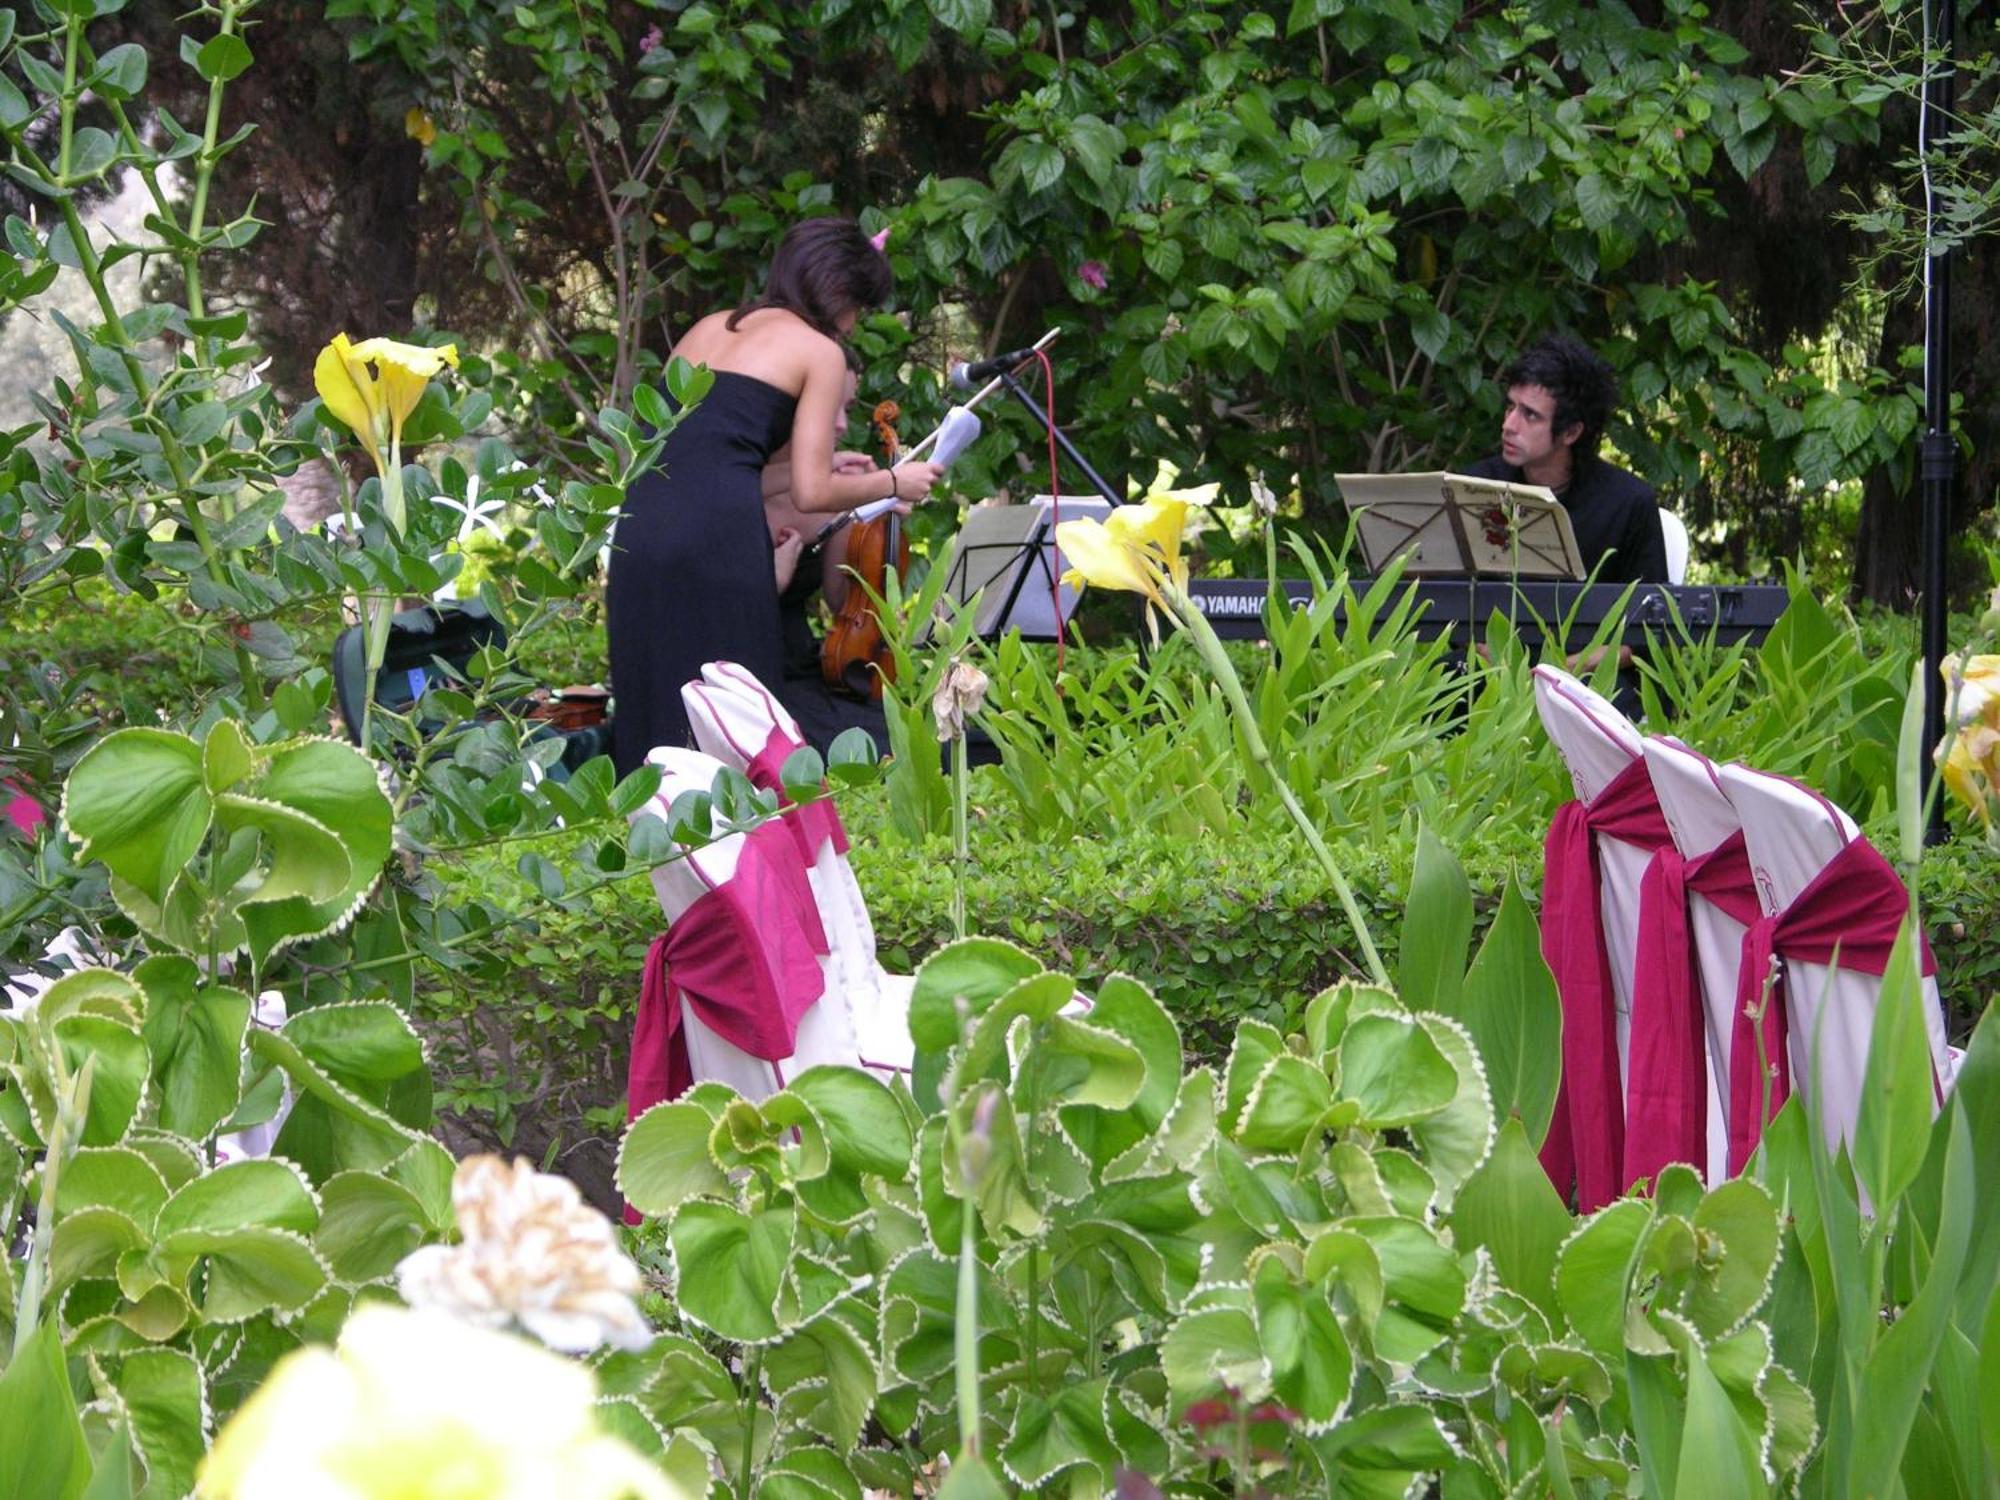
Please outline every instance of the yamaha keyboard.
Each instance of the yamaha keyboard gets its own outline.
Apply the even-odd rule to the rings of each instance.
[[[1415,592],[1414,626],[1420,639],[1448,636],[1455,647],[1467,648],[1497,613],[1531,646],[1567,622],[1566,648],[1586,644],[1627,593],[1622,640],[1635,646],[1672,632],[1697,641],[1712,635],[1723,644],[1762,641],[1785,609],[1789,595],[1781,584],[1709,586],[1422,578],[1405,580],[1382,604],[1384,615],[1408,592]],[[1190,579],[1189,594],[1221,638],[1260,639],[1264,634],[1262,612],[1268,586],[1263,579]],[[1284,580],[1284,589],[1296,608],[1311,602],[1312,585],[1304,580]],[[1355,598],[1363,597],[1377,580],[1363,575],[1347,580]],[[1334,616],[1344,621],[1345,600]]]

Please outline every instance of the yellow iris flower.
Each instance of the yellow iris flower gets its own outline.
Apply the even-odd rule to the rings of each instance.
[[[455,345],[419,346],[376,337],[355,344],[342,332],[320,352],[314,367],[314,386],[329,411],[378,455],[382,446],[399,446],[403,425],[420,400],[429,382],[447,366],[457,369],[459,361]]]
[[[1946,684],[1948,710],[1955,708],[1958,731],[1949,740],[1949,753],[1940,757],[1939,768],[1947,789],[1977,815],[1984,827],[1993,828],[1995,798],[2000,795],[2000,654],[1950,657],[1940,665]]]
[[[1168,584],[1184,593],[1189,573],[1181,550],[1188,509],[1211,502],[1220,486],[1213,484],[1178,490],[1172,487],[1180,471],[1163,460],[1151,485],[1137,502],[1116,508],[1103,523],[1091,518],[1062,522],[1057,528],[1058,545],[1069,564],[1063,582],[1141,593],[1152,604],[1165,606],[1164,586]]]

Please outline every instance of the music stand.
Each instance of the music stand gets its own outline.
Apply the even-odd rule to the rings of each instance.
[[[949,555],[946,595],[963,607],[976,598],[975,631],[982,639],[996,639],[1012,628],[1025,640],[1057,640],[1081,591],[1060,581],[1068,565],[1054,539],[1057,510],[1062,521],[1091,518],[1101,521],[1111,512],[1110,503],[1097,498],[1063,496],[1058,507],[1044,494],[1021,504],[974,507],[968,512]]]
[[[1544,487],[1438,471],[1404,475],[1344,474],[1335,476],[1354,521],[1357,540],[1370,571],[1379,574],[1399,557],[1406,557],[1404,574],[1581,580],[1586,572],[1567,511],[1553,493]]]

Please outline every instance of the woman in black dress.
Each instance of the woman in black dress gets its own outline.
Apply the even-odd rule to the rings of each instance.
[[[712,389],[668,437],[658,468],[630,487],[616,533],[608,582],[607,623],[615,704],[614,759],[621,777],[639,767],[653,746],[691,743],[679,690],[710,660],[735,660],[773,686],[782,677],[783,651],[771,539],[763,504],[762,470],[774,452],[791,443],[794,506],[809,515],[836,512],[892,496],[914,501],[927,496],[940,471],[929,463],[906,463],[886,471],[834,472],[833,439],[848,367],[841,343],[861,312],[885,302],[892,283],[885,256],[851,220],[816,219],[793,226],[779,245],[764,294],[751,304],[701,319],[681,340],[674,353],[716,372]]]

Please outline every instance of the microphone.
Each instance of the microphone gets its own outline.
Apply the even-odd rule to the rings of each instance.
[[[1040,346],[1029,346],[975,362],[960,362],[951,367],[948,378],[953,386],[961,390],[971,390],[997,376],[1009,373],[1036,356]]]

